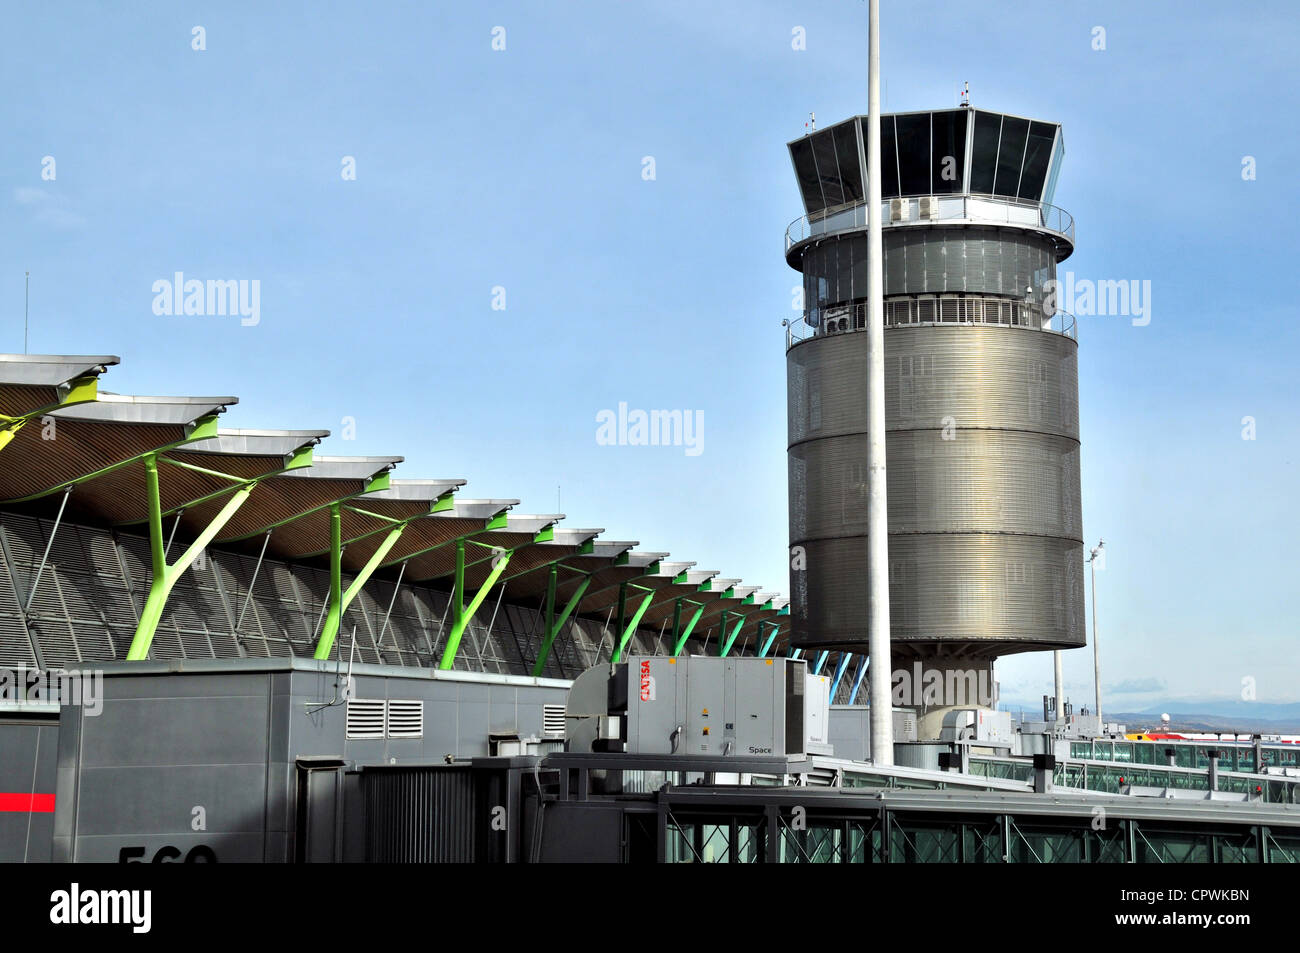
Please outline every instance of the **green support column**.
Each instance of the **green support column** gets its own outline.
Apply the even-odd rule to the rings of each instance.
[[[461,638],[465,629],[477,610],[509,563],[513,554],[513,550],[507,550],[501,555],[499,560],[451,630],[439,668],[444,671],[452,668]],[[457,590],[463,595],[463,544],[458,546]]]
[[[611,658],[612,664],[620,661],[622,653],[645,612],[649,606],[654,596],[655,592],[648,592],[628,624],[622,633],[620,640]],[[621,592],[620,601],[622,596]]]
[[[0,437],[0,451],[11,442],[28,420],[24,417],[12,418],[4,415],[0,415]]]
[[[408,524],[404,521],[393,527],[380,545],[347,589],[336,597],[341,581],[341,520],[336,503],[331,509],[331,605],[314,655],[315,659],[328,659],[341,622],[342,614],[384,559],[403,533]]]
[[[776,638],[779,631],[779,626],[775,623],[760,623],[760,632],[762,624],[768,624],[772,625],[772,630],[766,642],[764,642],[759,653],[759,657],[765,657],[772,646]]]
[[[557,591],[558,574],[559,562],[551,564],[549,574],[546,598],[545,619],[544,628],[548,633],[551,629],[553,624]]]
[[[673,651],[673,657],[677,657],[683,649],[695,626],[701,617],[705,608],[703,605],[699,605],[686,627],[686,628],[678,638]]]
[[[624,627],[626,607],[626,596],[627,582],[624,581],[619,584],[619,589],[617,605],[617,614],[616,631],[621,633]]]
[[[728,654],[738,635],[742,629],[746,620],[743,615],[732,631],[730,636],[720,650],[720,656],[724,657]]]
[[[136,661],[146,659],[168,596],[177,581],[246,500],[257,484],[251,481],[236,491],[211,522],[177,560],[170,566],[166,564],[163,539],[160,495],[156,453],[151,453],[142,458],[145,469],[149,514],[149,527],[152,577],[151,586],[126,659]]]
[[[672,628],[671,642],[675,645],[680,631],[681,612],[683,597],[680,597],[675,600]]]
[[[452,602],[453,626],[460,625],[464,614],[464,582],[465,560],[465,537],[458,537],[455,542],[456,547]]]
[[[570,598],[554,623],[549,627],[537,659],[532,670],[533,677],[540,677],[556,637],[574,609],[578,604],[589,586],[591,579],[591,575],[587,575]]]
[[[329,643],[331,647],[341,619],[342,603],[341,578],[341,505],[336,502],[329,504],[330,538],[330,566],[328,606],[321,638],[316,651],[316,658],[328,658],[328,652],[323,657],[320,653],[321,646],[325,644],[325,633],[329,633]]]

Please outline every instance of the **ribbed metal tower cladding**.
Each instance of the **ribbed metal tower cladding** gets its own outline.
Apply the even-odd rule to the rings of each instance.
[[[1084,645],[1077,357],[1073,319],[1053,308],[1056,266],[1073,251],[1073,222],[1049,203],[1063,149],[1058,125],[962,108],[940,113],[882,115],[886,406],[891,644],[895,665],[915,659],[936,663],[980,662],[1021,651]],[[787,232],[787,262],[803,274],[804,310],[787,335],[791,580],[794,645],[867,649],[866,535],[866,211],[862,201],[862,120],[852,119],[790,144],[808,214]]]

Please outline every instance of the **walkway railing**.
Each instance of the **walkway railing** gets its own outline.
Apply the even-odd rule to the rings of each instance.
[[[1048,204],[988,195],[955,194],[934,196],[912,196],[881,201],[881,220],[884,227],[964,221],[976,223],[1007,224],[1039,229],[1059,234],[1073,245],[1075,240],[1074,220],[1066,210]],[[785,236],[785,251],[803,241],[820,236],[868,226],[868,203],[860,203],[797,218],[788,226]]]
[[[1032,302],[988,297],[924,296],[887,299],[884,303],[884,327],[986,325],[1015,327],[1061,334],[1077,341],[1076,318],[1068,312],[1058,312],[1048,315]],[[786,350],[810,338],[866,330],[866,302],[860,302],[810,309],[804,317],[785,321]]]

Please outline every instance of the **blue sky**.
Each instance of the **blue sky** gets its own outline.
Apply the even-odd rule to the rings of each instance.
[[[324,453],[405,455],[399,476],[467,477],[466,496],[521,498],[520,512],[554,512],[558,485],[569,525],[593,527],[778,591],[787,591],[783,319],[797,278],[781,257],[783,228],[801,210],[784,143],[800,134],[810,109],[824,125],[866,109],[866,3],[560,3],[75,4],[10,10],[1,40],[0,144],[0,350],[22,350],[23,271],[32,271],[31,351],[122,355],[104,386],[121,392],[239,395],[227,426],[334,429],[355,418],[355,440],[329,438]],[[1107,567],[1099,578],[1104,685],[1117,690],[1110,707],[1138,707],[1165,696],[1239,697],[1242,677],[1255,677],[1260,699],[1300,700],[1296,610],[1296,304],[1284,285],[1297,256],[1296,28],[1291,4],[980,4],[885,1],[881,22],[886,109],[951,107],[964,80],[976,105],[1063,122],[1067,155],[1055,199],[1077,219],[1078,251],[1065,266],[1081,278],[1151,280],[1152,323],[1142,328],[1114,316],[1081,319],[1080,371],[1085,535],[1107,539]],[[179,270],[188,277],[260,281],[260,321],[154,315],[152,284]],[[597,445],[596,413],[619,406],[702,411],[704,449]],[[1050,687],[1051,657],[1031,655],[998,663],[1004,696],[1032,699]],[[1077,704],[1091,699],[1091,649],[1066,654],[1066,679]],[[1257,179],[1242,181],[1242,157],[1255,156]],[[1244,416],[1256,418],[1256,440],[1241,439]],[[356,180],[341,178],[343,156],[355,157]],[[204,27],[206,50],[191,49],[193,26]],[[492,50],[493,27],[505,27],[506,50]],[[1106,50],[1092,49],[1093,27],[1106,28]],[[793,28],[806,30],[807,50],[792,50]],[[56,179],[41,179],[44,156],[55,157]],[[505,311],[492,310],[493,287],[505,288]],[[656,179],[642,179],[644,156],[654,156]]]

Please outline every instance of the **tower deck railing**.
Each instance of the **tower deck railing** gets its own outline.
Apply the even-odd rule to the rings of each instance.
[[[1077,326],[1075,316],[1062,310],[1047,315],[1031,302],[1009,301],[995,312],[987,301],[977,298],[960,298],[953,296],[926,296],[888,299],[884,302],[884,328],[911,327],[997,326],[1060,334],[1077,341]],[[811,338],[865,330],[868,304],[861,302],[811,309],[803,318],[785,322],[786,350]]]
[[[1076,241],[1073,216],[1061,208],[1048,204],[999,196],[961,193],[935,196],[911,196],[882,200],[881,217],[883,227],[926,226],[937,222],[1010,225],[1036,229],[1062,236],[1072,247]],[[801,216],[789,224],[785,236],[785,249],[787,253],[796,245],[812,238],[868,227],[868,203],[864,201],[809,215]]]

